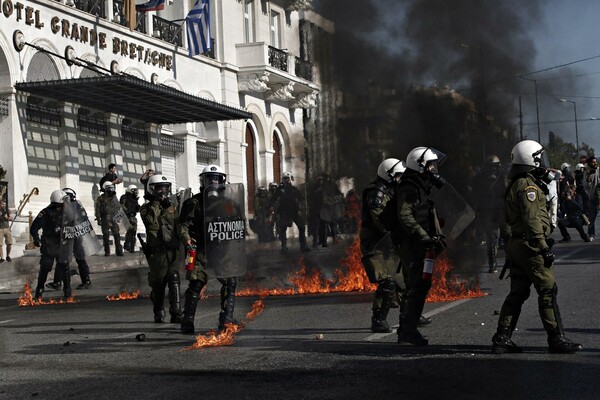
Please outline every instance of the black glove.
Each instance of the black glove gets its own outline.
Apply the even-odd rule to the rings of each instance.
[[[541,254],[543,258],[544,262],[544,266],[547,268],[550,268],[553,264],[555,260],[555,255],[549,250],[547,251],[546,251]]]
[[[553,247],[555,243],[555,239],[551,238],[547,238],[546,241],[546,243],[549,249],[551,250]]]
[[[439,239],[435,241],[434,248],[435,255],[438,256],[444,251],[447,246],[447,245],[443,239]]]
[[[39,239],[34,239],[33,242],[34,246],[37,247],[41,247],[41,245]]]
[[[421,244],[426,248],[433,248],[436,244],[437,241],[432,238],[428,236],[426,237],[421,239]]]

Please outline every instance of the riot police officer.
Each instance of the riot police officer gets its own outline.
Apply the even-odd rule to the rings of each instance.
[[[127,230],[123,247],[132,254],[135,250],[137,225],[137,214],[140,210],[140,206],[138,200],[138,190],[137,186],[132,184],[127,187],[125,194],[120,197],[120,202],[129,222],[130,226]]]
[[[294,222],[297,226],[299,233],[300,251],[307,252],[310,250],[306,243],[305,228],[305,224],[300,213],[300,206],[302,202],[302,196],[298,188],[292,185],[293,175],[289,172],[284,172],[280,187],[277,190],[273,200],[277,203],[277,208],[279,237],[281,244],[281,254],[287,253],[287,238],[286,234],[287,228],[291,227]]]
[[[144,251],[149,265],[148,281],[151,288],[151,299],[153,304],[154,320],[158,324],[164,322],[165,314],[164,308],[165,288],[169,287],[169,310],[171,323],[180,323],[182,318],[180,299],[180,277],[177,262],[180,243],[176,230],[177,209],[170,201],[171,191],[171,183],[165,175],[152,175],[148,182],[148,202],[141,207],[140,214],[146,229],[146,236],[147,240]]]
[[[123,256],[123,249],[120,240],[120,231],[119,226],[113,219],[114,215],[112,215],[112,203],[116,201],[118,204],[118,202],[115,198],[115,186],[112,182],[108,181],[102,185],[103,192],[97,199],[95,203],[95,215],[101,227],[103,236],[103,243],[106,257],[110,255],[110,238],[109,234],[112,232],[115,246],[115,251],[117,256]]]
[[[398,333],[398,343],[423,346],[428,344],[428,339],[422,335],[417,328],[423,309],[426,297],[431,286],[431,280],[422,277],[426,250],[435,249],[437,254],[443,250],[443,246],[438,229],[439,225],[433,202],[430,198],[431,191],[435,188],[441,188],[446,182],[444,178],[440,176],[438,168],[445,160],[446,156],[434,148],[428,147],[417,147],[408,154],[406,161],[406,170],[399,185],[396,189],[398,228],[397,234],[402,239],[396,241],[403,268],[408,268],[409,282],[406,304],[400,315]]]
[[[487,248],[488,262],[488,272],[494,274],[497,270],[498,241],[501,236],[504,240],[507,236],[507,232],[504,221],[504,193],[506,186],[505,176],[502,172],[502,165],[498,156],[494,155],[489,155],[486,160],[483,170],[479,175],[475,177],[473,190],[476,194],[476,207],[478,224],[478,228],[483,232],[479,232],[485,239]]]
[[[393,258],[387,256],[392,250],[390,241],[388,241],[386,249],[376,247],[388,232],[380,221],[379,217],[387,203],[392,198],[395,185],[399,182],[402,175],[406,169],[403,162],[394,158],[385,159],[379,166],[376,179],[365,188],[362,193],[362,222],[359,235],[360,239],[361,251],[363,255],[362,261],[370,281],[377,284],[377,288],[372,308],[371,332],[390,333],[391,329],[386,319],[396,290],[396,284],[394,277],[397,264],[393,262]]]
[[[217,165],[207,165],[200,175],[201,188],[199,192],[183,203],[178,224],[178,232],[182,242],[188,246],[194,243],[198,246],[196,259],[192,270],[186,271],[186,278],[189,283],[184,296],[185,300],[181,329],[181,333],[194,333],[194,321],[197,305],[201,290],[206,284],[208,279],[207,270],[207,257],[205,223],[206,201],[212,198],[215,206],[221,205],[225,208],[230,208],[233,213],[239,205],[233,204],[225,198],[220,197],[226,181],[226,175],[223,169]],[[235,293],[237,285],[237,278],[233,276],[218,278],[222,286],[220,291],[221,301],[221,310],[219,314],[219,330],[225,329],[225,324],[240,324],[233,315],[235,306]]]
[[[61,275],[63,280],[63,293],[65,298],[71,297],[72,293],[70,282],[70,275],[68,263],[59,263],[58,259],[60,251],[61,237],[61,230],[63,218],[63,213],[64,201],[67,195],[63,190],[56,190],[51,193],[50,200],[50,204],[40,212],[34,220],[30,228],[30,234],[36,247],[41,247],[40,270],[38,276],[37,285],[34,296],[37,299],[41,298],[44,290],[44,285],[56,259],[56,268],[62,271]],[[39,234],[40,228],[42,231],[41,241]]]
[[[555,257],[551,251],[552,243],[549,239],[551,231],[551,223],[547,212],[544,180],[549,183],[550,179],[548,171],[549,164],[543,146],[532,140],[524,140],[515,145],[511,153],[512,165],[509,174],[510,181],[505,200],[507,222],[511,230],[511,238],[506,249],[508,259],[511,265],[510,276],[511,282],[510,291],[502,306],[498,322],[497,332],[492,339],[492,353],[519,353],[523,350],[513,342],[511,338],[521,312],[522,305],[530,295],[530,288],[532,283],[537,292],[539,313],[548,337],[549,351],[553,353],[573,353],[581,349],[583,345],[573,342],[565,337],[557,301],[557,286],[555,282],[553,263]]]

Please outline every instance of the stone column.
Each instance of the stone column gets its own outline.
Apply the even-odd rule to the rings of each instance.
[[[78,155],[77,126],[77,118],[79,106],[71,103],[61,103],[62,110],[61,127],[59,131],[59,153],[60,157],[59,164],[61,189],[68,187],[74,189],[76,193],[79,188],[79,159]]]

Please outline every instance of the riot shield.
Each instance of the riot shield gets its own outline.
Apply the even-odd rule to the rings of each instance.
[[[387,233],[375,246],[372,251],[362,255],[362,262],[370,282],[375,283],[379,282],[383,276],[395,276],[400,259],[394,250],[390,233]]]
[[[173,203],[178,205],[177,206],[177,210],[178,216],[181,212],[181,209],[184,202],[193,196],[193,194],[192,189],[188,187],[183,193],[179,199],[177,203]]]
[[[451,241],[456,239],[467,227],[475,219],[475,212],[469,204],[450,183],[446,183],[441,189],[433,189],[430,198],[434,203],[441,225],[442,230],[447,240]]]
[[[73,253],[78,259],[82,259],[98,253],[103,248],[98,239],[85,210],[79,201],[71,201],[67,198],[64,205],[61,235],[61,242],[59,252],[58,262],[69,262]]]
[[[116,195],[111,197],[110,201],[107,207],[107,212],[109,220],[119,225],[120,231],[124,234],[131,226],[128,218],[119,201]]]
[[[209,276],[219,278],[233,277],[243,275],[246,269],[245,237],[246,233],[244,203],[245,196],[243,184],[226,184],[228,185],[210,186],[206,187],[203,193],[205,225],[204,225],[207,268]]]

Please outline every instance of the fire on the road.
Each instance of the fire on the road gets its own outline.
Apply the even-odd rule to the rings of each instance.
[[[62,298],[57,300],[53,299],[44,300],[43,298],[38,299],[34,299],[32,294],[32,290],[28,281],[24,286],[23,293],[19,296],[18,303],[19,307],[35,306],[42,305],[57,304],[74,303],[79,302],[74,299],[74,295],[64,300]]]
[[[288,276],[288,280],[295,286],[287,288],[271,288],[247,287],[237,292],[237,296],[274,296],[304,294],[313,294],[337,292],[354,292],[358,291],[369,292],[374,291],[377,286],[369,282],[361,261],[360,241],[357,237],[346,251],[347,255],[340,263],[346,268],[334,270],[335,279],[326,279],[318,269],[309,270],[302,257],[300,261],[300,269],[295,274]],[[432,281],[432,287],[426,302],[434,302],[451,301],[460,299],[480,297],[485,295],[480,289],[478,281],[472,284],[461,280],[456,276],[451,274],[452,266],[446,255],[437,259]]]
[[[135,290],[135,291],[131,293],[124,291],[125,292],[120,292],[119,295],[115,296],[115,295],[106,296],[106,300],[111,301],[130,300],[139,298],[141,295],[141,291],[139,290]]]
[[[229,324],[225,324],[225,330],[220,332],[210,331],[205,335],[197,336],[195,343],[190,346],[183,349],[184,350],[191,350],[208,347],[212,347],[225,346],[233,344],[235,340],[235,335],[244,328],[246,324],[253,321],[257,316],[261,314],[265,307],[263,299],[259,299],[254,302],[251,310],[246,315],[245,321],[241,321],[239,325]]]

